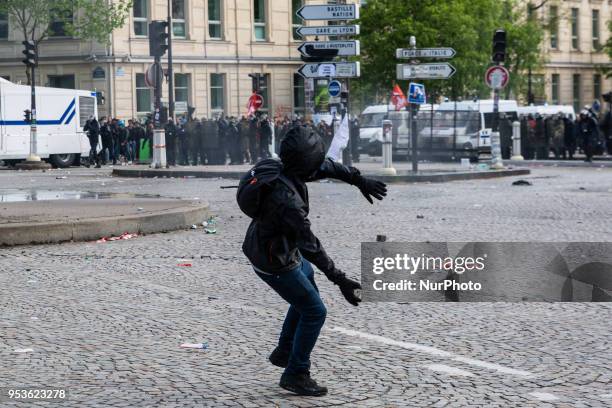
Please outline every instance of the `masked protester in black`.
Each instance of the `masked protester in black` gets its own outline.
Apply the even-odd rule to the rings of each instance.
[[[310,376],[310,356],[326,317],[326,309],[321,300],[314,278],[313,264],[324,273],[329,280],[339,286],[341,293],[350,304],[357,306],[361,300],[354,291],[362,287],[338,269],[310,228],[308,191],[306,182],[327,178],[335,178],[358,187],[371,204],[373,197],[381,201],[386,194],[386,184],[363,177],[356,168],[344,166],[325,157],[325,149],[321,137],[310,128],[295,126],[287,133],[280,146],[280,157],[283,164],[281,174],[287,182],[276,182],[263,201],[259,216],[250,223],[242,249],[252,264],[257,275],[291,305],[284,322],[278,345],[269,358],[272,364],[285,368],[279,385],[283,388],[301,395],[319,396],[327,394],[327,388],[318,385]]]

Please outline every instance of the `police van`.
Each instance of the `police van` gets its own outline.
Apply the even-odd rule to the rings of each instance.
[[[83,128],[89,117],[93,115],[97,118],[97,108],[96,93],[90,91],[41,87],[36,87],[37,125],[37,155],[49,162],[56,167],[68,167],[79,162],[81,155],[87,156],[89,152],[89,142]],[[26,158],[30,152],[30,124],[26,122],[25,111],[30,109],[31,103],[31,86],[19,85],[0,78],[0,160],[8,164],[13,164]]]
[[[494,107],[493,100],[446,102],[439,105],[435,111],[421,110],[418,116],[418,147],[421,154],[433,158],[448,159],[469,158],[475,161],[482,154],[491,154],[491,134],[494,116],[493,111]],[[518,103],[514,100],[499,100],[499,129],[502,134],[502,139],[511,137],[511,123],[518,120]]]

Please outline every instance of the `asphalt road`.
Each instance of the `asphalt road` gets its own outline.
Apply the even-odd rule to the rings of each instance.
[[[217,234],[207,234],[201,229],[146,236],[125,241],[0,248],[0,387],[49,386],[69,388],[69,399],[54,404],[38,402],[0,402],[1,407],[59,406],[64,407],[316,407],[602,407],[612,405],[612,307],[606,304],[524,304],[374,303],[354,308],[344,301],[337,289],[318,273],[319,286],[329,315],[313,357],[312,376],[331,390],[327,397],[314,399],[293,396],[276,386],[282,371],[266,362],[274,344],[287,306],[254,275],[240,249],[248,221],[234,203],[235,190],[221,190],[219,186],[236,184],[233,180],[111,178],[109,170],[73,169],[43,173],[0,171],[0,188],[147,193],[175,197],[206,199],[217,218]],[[336,183],[314,183],[310,188],[313,228],[341,269],[358,278],[361,243],[382,234],[395,241],[608,241],[612,239],[612,169],[577,169],[541,168],[526,177],[534,186],[511,187],[515,178],[433,184],[393,185],[386,200],[371,207],[353,187]],[[180,343],[208,343],[207,350],[180,349]]]

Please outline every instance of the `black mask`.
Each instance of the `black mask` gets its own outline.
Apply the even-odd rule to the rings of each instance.
[[[295,126],[288,131],[280,146],[280,157],[286,173],[296,176],[301,179],[305,180],[312,176],[320,167],[325,159],[325,147],[320,136],[307,127]]]

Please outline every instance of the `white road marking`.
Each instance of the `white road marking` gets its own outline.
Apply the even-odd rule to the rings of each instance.
[[[431,364],[424,367],[434,371],[454,376],[474,376],[474,374],[468,371],[464,370],[454,367],[442,364]]]
[[[34,350],[30,348],[26,348],[22,349],[15,349],[14,352],[17,353],[24,353],[33,352]]]
[[[494,370],[506,374],[528,377],[533,375],[531,373],[526,371],[518,370],[503,366],[497,364],[475,359],[459,356],[453,358],[453,360],[479,367]]]
[[[425,353],[439,357],[446,358],[474,366],[497,371],[501,373],[525,377],[534,377],[535,375],[527,371],[518,370],[493,363],[457,355],[434,347],[419,345],[420,344],[394,340],[390,338],[340,327],[335,327],[330,330],[350,336],[358,337],[388,345],[415,351]]]
[[[542,392],[533,392],[528,394],[529,395],[541,401],[555,401],[560,399],[556,396],[550,393]]]

